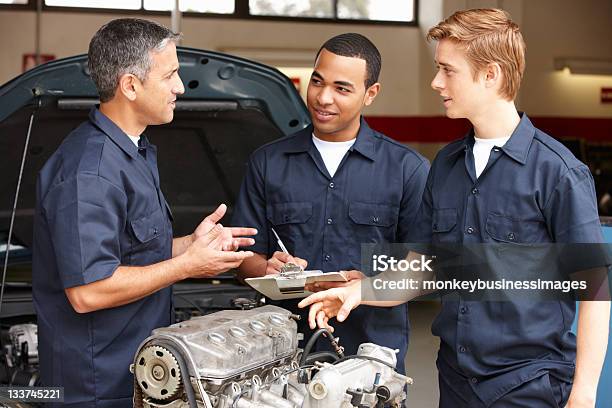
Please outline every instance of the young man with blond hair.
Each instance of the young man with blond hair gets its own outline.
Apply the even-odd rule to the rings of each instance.
[[[465,245],[487,243],[525,244],[570,243],[602,243],[593,179],[588,169],[557,141],[534,127],[526,115],[518,112],[514,103],[525,68],[525,45],[518,27],[503,10],[476,9],[457,12],[431,29],[426,38],[438,41],[435,56],[438,71],[431,85],[442,97],[447,116],[451,118],[467,118],[474,127],[465,137],[444,147],[433,162],[423,197],[412,242],[448,243]],[[610,302],[581,302],[577,337],[570,331],[576,312],[575,301],[510,300],[505,302],[443,300],[441,311],[431,329],[441,340],[437,363],[439,371],[440,407],[594,407],[598,380],[606,350]],[[301,306],[312,304],[309,323],[323,325],[334,315],[341,321],[360,303],[390,307],[393,302],[362,302],[361,282],[347,287],[321,292],[302,302]]]

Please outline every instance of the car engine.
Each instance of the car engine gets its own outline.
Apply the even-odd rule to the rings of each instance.
[[[405,387],[413,380],[396,372],[396,351],[370,343],[361,344],[356,356],[343,356],[342,349],[328,331],[320,329],[307,344],[304,351],[298,348],[297,318],[287,310],[276,306],[267,305],[249,310],[226,310],[200,317],[155,330],[140,346],[130,367],[134,375],[134,406],[141,408],[229,408],[400,407],[406,398]],[[339,356],[329,352],[308,353],[318,333],[325,333]]]
[[[0,335],[4,337],[0,342],[3,346],[0,352],[0,357],[3,361],[0,364],[0,384],[8,384],[16,386],[34,386],[38,385],[39,376],[38,369],[38,348],[37,325],[30,323],[12,325],[6,333],[3,331]]]

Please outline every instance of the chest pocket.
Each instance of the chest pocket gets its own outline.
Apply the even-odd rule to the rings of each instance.
[[[346,240],[350,243],[348,252],[350,265],[345,266],[348,268],[363,269],[362,244],[395,242],[396,237],[397,223],[399,212],[399,208],[391,205],[356,202],[350,202],[348,210],[348,216],[350,220]]]
[[[354,202],[349,204],[349,218],[356,224],[380,227],[389,227],[396,224],[400,208],[383,204],[373,204]]]
[[[132,265],[145,265],[161,261],[167,256],[166,251],[167,244],[166,233],[168,220],[162,210],[157,208],[153,213],[130,221],[130,225],[134,238],[131,249],[129,263]]]
[[[394,242],[399,211],[398,207],[385,204],[376,204],[356,202],[351,202],[349,206],[348,214],[350,219],[353,223],[353,232],[356,239],[360,243]]]
[[[287,202],[285,203],[279,203],[271,204],[267,209],[267,218],[274,226],[278,226],[286,224],[298,224],[307,222],[312,217],[312,204],[308,202]]]
[[[312,216],[312,203],[308,202],[286,202],[282,203],[274,203],[267,206],[266,211],[267,219],[278,234],[291,254],[300,257],[305,257],[309,255],[312,244],[312,226],[308,222]],[[280,248],[276,248],[271,251],[280,250]],[[269,247],[275,248],[274,244]],[[271,242],[275,242],[274,238]]]
[[[454,208],[445,208],[443,209],[434,209],[432,216],[432,238],[434,242],[456,242],[457,240],[456,234],[457,214],[457,210]]]
[[[487,233],[494,241],[510,243],[525,244],[539,242],[550,242],[544,222],[521,220],[493,213],[489,213],[486,222],[486,229]]]

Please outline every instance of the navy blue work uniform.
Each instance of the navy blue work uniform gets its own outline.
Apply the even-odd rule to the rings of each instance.
[[[486,166],[480,176],[476,177],[472,148],[474,144],[473,130],[463,139],[450,144],[440,151],[432,164],[417,221],[415,241],[439,243],[493,243],[522,244],[545,243],[602,243],[593,179],[587,167],[559,142],[534,127],[526,115],[522,114],[520,123],[504,146],[493,148]],[[501,302],[447,301],[443,298],[441,311],[433,324],[432,331],[441,341],[437,364],[440,378],[440,407],[550,407],[565,406],[571,387],[575,364],[576,340],[570,329],[575,316],[575,301],[509,301]]]
[[[312,141],[313,127],[309,126],[294,134],[263,146],[252,154],[233,216],[233,225],[248,225],[258,229],[255,246],[248,248],[269,257],[279,249],[270,229],[274,228],[291,254],[308,261],[308,269],[331,271],[361,269],[361,243],[401,242],[405,240],[419,206],[429,167],[428,161],[414,151],[373,130],[361,119],[360,128],[355,142],[343,159],[332,178],[328,172],[320,154]],[[355,354],[360,343],[371,342],[398,349],[398,367],[403,371],[404,359],[408,344],[409,326],[406,304],[392,308],[361,307],[352,312],[346,322],[334,326],[347,354]],[[294,302],[286,301],[281,305],[296,310]],[[300,329],[308,331],[306,318]],[[302,315],[307,315],[307,310],[299,310]]]
[[[172,230],[169,209],[160,188],[155,147],[144,140],[143,154],[119,127],[94,107],[90,113],[89,120],[71,132],[41,170],[38,180],[33,253],[33,296],[38,318],[39,347],[41,378],[44,386],[64,386],[66,407],[132,407],[133,381],[129,368],[138,346],[155,328],[172,324],[171,288],[167,288],[127,305],[81,314],[75,312],[63,291],[68,288],[87,284],[110,277],[120,265],[143,266],[170,259],[172,250]]]

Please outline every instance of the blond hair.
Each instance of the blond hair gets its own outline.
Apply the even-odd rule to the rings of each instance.
[[[518,25],[511,20],[510,16],[506,11],[498,9],[470,9],[456,12],[448,18],[430,29],[427,35],[427,41],[448,39],[460,45],[465,50],[467,58],[474,72],[474,79],[489,63],[498,63],[501,69],[503,80],[500,92],[501,96],[510,100],[514,100],[518,92],[525,68],[525,44]]]

